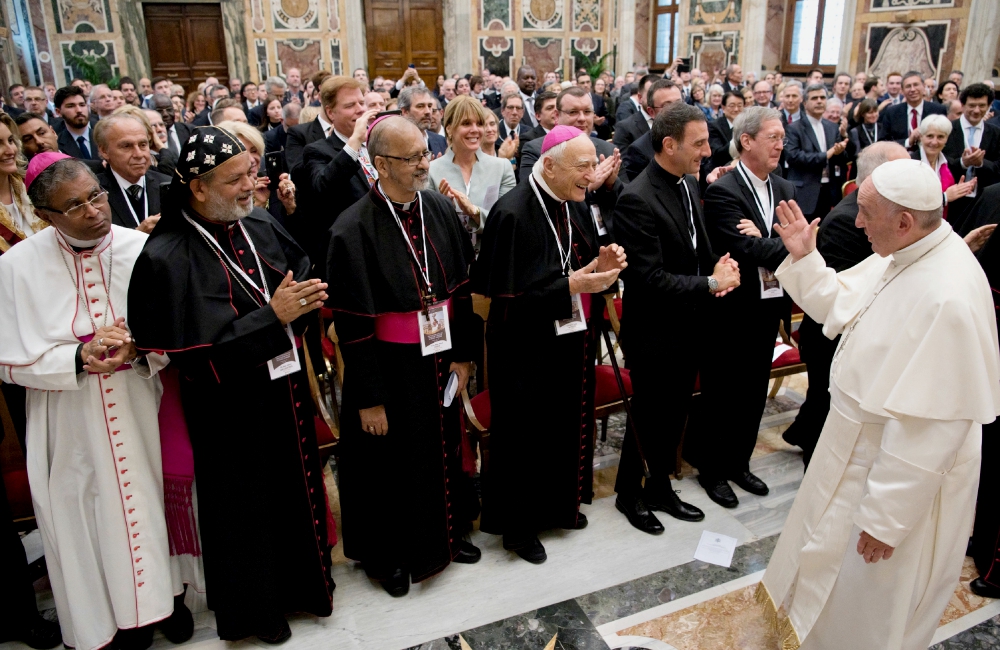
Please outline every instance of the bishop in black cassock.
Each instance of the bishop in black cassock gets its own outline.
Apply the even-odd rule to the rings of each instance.
[[[180,374],[181,399],[193,449],[208,606],[215,611],[219,637],[228,641],[255,635],[270,643],[282,642],[291,634],[283,615],[299,611],[327,617],[332,610],[329,548],[336,538],[329,512],[313,424],[313,410],[305,371],[294,370],[293,351],[302,359],[299,337],[326,296],[317,280],[308,280],[310,261],[282,227],[266,211],[251,208],[254,179],[249,175],[250,159],[239,140],[216,126],[198,129],[183,145],[176,175],[159,222],[135,265],[129,292],[130,327],[138,349],[165,351]]]
[[[547,559],[536,533],[551,528],[580,529],[587,523],[578,507],[592,498],[593,402],[595,333],[585,322],[557,336],[557,320],[570,319],[575,311],[589,317],[591,294],[612,289],[624,264],[624,250],[613,244],[599,246],[600,227],[585,199],[588,188],[604,187],[602,200],[616,200],[613,191],[620,159],[609,158],[596,167],[596,152],[589,138],[573,127],[558,125],[546,135],[540,158],[529,178],[499,200],[486,223],[481,251],[473,274],[474,290],[492,298],[487,327],[487,344],[491,410],[491,466],[484,478],[482,531],[504,535],[504,547],[537,564]]]
[[[445,390],[454,371],[459,393],[467,380],[479,329],[474,322],[467,268],[474,256],[470,238],[457,219],[450,200],[427,188],[429,164],[425,141],[418,128],[403,117],[393,116],[377,121],[369,131],[368,147],[380,179],[368,194],[340,215],[331,229],[328,258],[329,300],[345,364],[340,471],[345,556],[360,561],[369,576],[379,581],[391,596],[406,595],[411,580],[418,582],[441,572],[450,562],[473,563],[480,559],[480,550],[464,539],[480,509],[470,478],[476,464],[469,447],[462,448],[461,395],[445,407]],[[423,354],[418,315],[434,304],[448,306],[451,349]]]

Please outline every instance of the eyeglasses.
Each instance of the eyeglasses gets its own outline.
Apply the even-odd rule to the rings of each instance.
[[[61,211],[47,206],[36,206],[36,208],[48,211],[66,216],[72,219],[82,218],[87,212],[87,207],[92,206],[99,211],[108,204],[108,193],[105,189],[92,195],[88,201],[73,206],[65,211]]]
[[[421,159],[430,161],[434,153],[425,150],[424,152],[407,157],[402,157],[387,155],[381,155],[381,157],[403,161],[410,167],[415,167],[419,164]]]
[[[787,144],[788,138],[779,136],[776,134],[771,135],[767,136],[763,139],[767,142],[767,144],[772,146],[780,142],[783,146]]]
[[[525,107],[521,106],[512,106],[508,105],[505,109],[506,110],[518,111],[523,112]]]
[[[594,116],[595,112],[591,109],[589,110],[582,110],[564,111],[560,110],[559,112],[569,116],[574,119],[578,117],[582,114],[583,116],[588,118]]]

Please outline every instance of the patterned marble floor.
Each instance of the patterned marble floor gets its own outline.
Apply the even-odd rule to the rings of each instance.
[[[473,566],[453,566],[438,576],[412,588],[407,598],[391,599],[335,548],[335,612],[326,620],[302,615],[291,620],[293,638],[284,647],[344,650],[598,650],[644,648],[650,650],[759,650],[763,631],[747,602],[769,559],[803,475],[801,453],[781,439],[805,392],[805,377],[792,377],[777,399],[768,401],[750,468],[770,485],[771,493],[760,498],[736,489],[741,505],[727,511],[710,502],[688,466],[675,486],[684,498],[706,511],[706,520],[693,525],[662,517],[668,532],[655,538],[633,530],[613,507],[613,488],[625,420],[618,415],[610,418],[607,441],[600,443],[595,454],[595,503],[583,508],[591,523],[585,531],[543,533],[550,560],[540,566],[529,565],[501,548],[499,538],[475,532],[472,540],[483,550],[483,561]],[[1000,650],[1000,601],[979,600],[964,587],[975,574],[969,565],[933,646],[935,650]],[[233,643],[219,641],[203,596],[189,592],[188,603],[196,613],[196,633],[183,650],[231,650],[263,646],[257,640]],[[730,535],[739,541],[731,567],[724,568],[691,559],[703,530]],[[331,504],[338,503],[334,476],[327,472]],[[51,607],[51,597],[41,582],[40,607]],[[172,647],[158,632],[153,645],[155,650]],[[0,643],[0,650],[22,650],[24,646]]]

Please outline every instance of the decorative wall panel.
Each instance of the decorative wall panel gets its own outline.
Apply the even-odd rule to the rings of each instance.
[[[870,11],[904,11],[910,9],[941,8],[955,6],[955,0],[871,0]]]
[[[269,60],[267,46],[267,40],[262,38],[254,40],[255,48],[255,60],[257,63],[257,71],[256,69],[258,83],[262,83],[270,74],[269,67]]]
[[[523,21],[521,26],[525,30],[541,30],[546,31],[563,29],[564,5],[565,0],[522,0]]]
[[[738,63],[740,33],[736,31],[711,34],[694,33],[689,36],[689,52],[693,59],[692,65],[711,74],[722,70],[731,63]]]
[[[276,66],[275,73],[284,77],[289,69],[296,68],[302,72],[303,80],[320,69],[324,67],[321,42],[319,39],[288,39],[288,40],[275,40]]]
[[[340,75],[344,74],[343,69],[343,63],[341,51],[341,43],[340,39],[334,38],[330,40],[330,55],[331,67],[327,68],[335,75]]]
[[[479,70],[488,69],[494,74],[505,76],[512,75],[514,71],[514,41],[506,36],[498,35],[479,37]]]
[[[81,32],[98,33],[105,33],[114,31],[111,27],[110,18],[111,10],[106,0],[51,0],[54,13],[57,33],[68,34]]]
[[[480,14],[480,29],[492,31],[512,30],[512,0],[482,0]]]
[[[742,19],[742,0],[689,0],[689,25],[724,24],[740,23]]]
[[[272,0],[272,22],[274,31],[316,31],[320,30],[319,21],[319,0]]]
[[[563,39],[557,38],[525,38],[523,44],[523,59],[525,64],[534,68],[540,78],[545,72],[562,69]]]
[[[917,26],[897,26],[872,23],[868,29],[868,68],[871,73],[884,79],[891,71],[917,70],[927,77],[937,77],[940,69],[942,56],[947,46],[950,21],[944,21]]]
[[[601,5],[600,0],[572,0],[572,27],[573,31],[601,31]]]

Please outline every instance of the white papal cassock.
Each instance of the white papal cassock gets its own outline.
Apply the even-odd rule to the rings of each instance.
[[[173,595],[163,503],[162,471],[157,409],[162,386],[155,374],[166,362],[166,357],[149,354],[147,363],[125,366],[112,374],[76,374],[77,347],[99,327],[125,316],[130,273],[147,235],[115,226],[92,251],[76,254],[60,231],[51,226],[11,248],[0,261],[0,380],[27,386],[27,461],[29,482],[64,642],[80,650],[91,650],[109,642],[117,630],[143,626],[172,615]]]
[[[843,333],[831,370],[831,409],[815,452],[762,582],[757,596],[769,607],[782,608],[784,647],[817,650],[926,650],[958,581],[974,514],[980,465],[981,425],[992,421],[1000,411],[1000,380],[996,323],[990,289],[980,267],[964,241],[944,221],[932,234],[886,258],[875,255],[841,274],[827,268],[816,250],[793,264],[789,256],[776,272],[781,284],[810,317],[824,324],[824,333],[831,338]],[[862,530],[896,549],[891,559],[867,565],[855,549]]]

